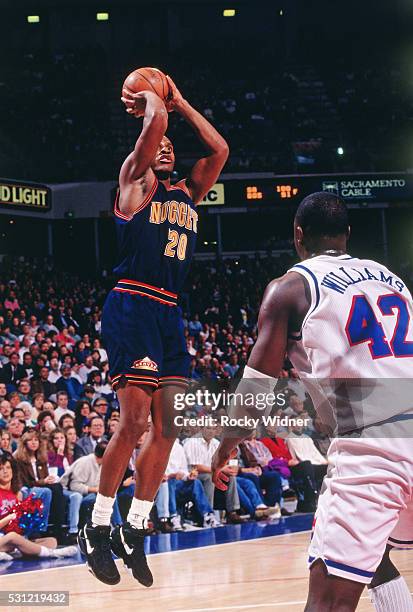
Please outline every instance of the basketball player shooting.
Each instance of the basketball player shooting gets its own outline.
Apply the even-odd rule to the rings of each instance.
[[[295,216],[294,235],[296,250],[302,262],[294,266],[282,277],[271,282],[265,292],[259,315],[259,335],[236,393],[267,392],[275,387],[286,353],[308,389],[317,412],[327,423],[335,406],[335,436],[328,452],[329,467],[319,500],[309,552],[310,582],[306,612],[354,612],[365,585],[369,585],[372,601],[379,612],[412,612],[413,604],[407,585],[389,558],[390,547],[413,548],[413,450],[412,439],[413,400],[411,392],[411,374],[413,370],[412,297],[404,282],[382,265],[374,261],[355,258],[347,254],[347,242],[350,231],[345,203],[337,196],[324,192],[310,195],[302,201]],[[225,489],[228,477],[221,471],[239,442],[251,432],[238,428],[226,430],[212,462],[213,480],[218,488]],[[238,411],[233,406],[229,408],[235,417]]]
[[[121,558],[136,580],[148,587],[154,582],[144,554],[144,538],[153,501],[165,471],[171,449],[178,432],[174,426],[174,395],[186,388],[189,371],[189,356],[187,352],[180,309],[177,305],[178,296],[186,277],[195,247],[198,217],[195,207],[216,181],[228,157],[228,145],[211,124],[184,99],[172,80],[168,79],[171,96],[167,103],[150,90],[123,96],[129,114],[139,115],[144,107],[143,128],[134,149],[122,165],[119,180],[120,187],[115,208],[116,223],[120,249],[118,266],[114,270],[120,279],[105,301],[102,319],[102,334],[109,356],[110,372],[120,405],[120,424],[110,441],[104,456],[98,492],[91,520],[79,533],[79,544],[91,572],[105,584],[118,584],[120,575],[112,557],[112,551]],[[172,186],[170,180],[175,161],[173,144],[165,135],[168,124],[168,111],[176,111],[188,122],[207,150],[207,155],[195,164],[189,177]],[[136,466],[136,490],[126,522],[111,532],[110,521],[116,493],[138,439],[147,430],[150,413],[152,423],[147,441],[139,454]]]

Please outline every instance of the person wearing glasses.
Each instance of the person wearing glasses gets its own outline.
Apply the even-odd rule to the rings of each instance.
[[[102,398],[98,398],[94,401],[93,406],[93,408],[98,414],[100,416],[105,420],[107,419],[108,405],[108,403],[106,399]]]

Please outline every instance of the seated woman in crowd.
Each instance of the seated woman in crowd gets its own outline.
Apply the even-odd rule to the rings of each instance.
[[[78,439],[76,430],[74,426],[70,426],[66,428],[65,427],[64,431],[66,438],[66,452],[70,461],[73,462],[74,458],[74,448]]]
[[[49,475],[47,461],[47,450],[40,447],[40,437],[38,432],[33,429],[28,429],[19,440],[18,447],[14,455],[17,462],[21,480],[26,496],[32,493],[41,498],[44,504],[45,510],[45,521],[54,525],[56,531],[60,533],[62,524],[65,522],[65,507],[66,505],[62,487],[57,481],[57,476]]]
[[[91,408],[90,403],[86,400],[79,400],[76,404],[74,409],[75,415],[75,426],[78,437],[80,437],[85,433],[84,429],[88,422],[90,417]]]
[[[318,491],[317,480],[313,464],[308,460],[301,460],[297,457],[292,455],[287,444],[287,439],[277,436],[278,431],[276,426],[266,426],[266,436],[260,440],[266,447],[273,458],[284,462],[291,471],[292,478],[303,497],[299,502],[297,510],[304,512],[314,511],[316,506]]]
[[[45,398],[44,394],[39,392],[34,394],[32,400],[33,408],[35,409],[37,417],[40,412],[44,409],[43,407],[45,402]]]
[[[61,429],[56,429],[49,434],[47,460],[49,468],[57,468],[57,475],[60,477],[73,461],[73,454],[70,455],[65,434]]]
[[[16,551],[24,556],[55,557],[67,557],[77,555],[77,546],[69,546],[58,549],[56,539],[52,537],[39,538],[32,541],[22,535],[12,532],[6,534],[2,534],[2,530],[13,520],[17,517],[12,513],[0,520],[0,561],[11,561],[14,557],[10,554]],[[0,513],[7,509],[13,508],[16,502],[20,500],[22,496],[19,490],[20,485],[16,463],[12,458],[0,457]]]
[[[9,432],[5,429],[4,429],[0,431],[0,454],[3,454],[1,455],[7,454],[7,453],[11,455],[12,451],[11,444],[11,436]]]
[[[75,422],[74,418],[69,414],[65,414],[60,417],[60,418],[58,422],[58,427],[60,430],[64,430],[66,428],[70,426],[74,426],[74,422]]]
[[[274,470],[268,465],[272,459],[271,453],[267,449],[264,444],[256,439],[256,431],[252,435],[239,446],[242,464],[238,475],[252,481],[268,507],[275,507],[280,504],[281,500],[283,487],[281,475],[278,471]]]
[[[63,431],[56,429],[49,435],[48,464],[49,468],[56,468],[58,476],[61,477],[67,468],[72,464],[74,459],[73,452],[69,447],[67,437]],[[78,525],[79,511],[83,498],[80,493],[64,488],[63,493],[69,504],[68,510],[69,528],[68,536],[65,541],[75,544],[78,531]]]

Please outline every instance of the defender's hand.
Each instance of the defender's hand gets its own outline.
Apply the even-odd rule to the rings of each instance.
[[[237,453],[236,448],[228,455],[221,455],[219,447],[212,457],[211,469],[212,475],[212,480],[214,484],[218,489],[223,491],[227,490],[230,476],[229,474],[223,471],[223,468],[227,466],[229,460],[236,457]]]
[[[166,107],[169,112],[175,111],[179,112],[180,108],[184,105],[185,101],[182,95],[176,86],[173,80],[168,75],[166,76],[170,89],[170,99],[166,103]]]

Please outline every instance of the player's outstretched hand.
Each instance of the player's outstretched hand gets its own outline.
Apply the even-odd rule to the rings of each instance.
[[[223,468],[227,465],[229,460],[236,457],[238,451],[234,450],[228,455],[219,453],[220,450],[219,447],[212,457],[211,469],[212,475],[212,480],[214,484],[218,489],[223,491],[227,490],[230,474],[223,472]]]
[[[181,93],[177,87],[172,79],[167,74],[166,76],[170,89],[170,93],[169,98],[166,103],[166,107],[169,112],[175,111],[179,112],[180,109],[185,101]]]
[[[144,115],[145,110],[147,102],[153,99],[158,101],[156,102],[162,102],[161,98],[154,93],[145,90],[140,92],[134,93],[129,93],[124,90],[122,95],[121,100],[124,104],[126,108],[126,112],[136,117],[139,117]]]

